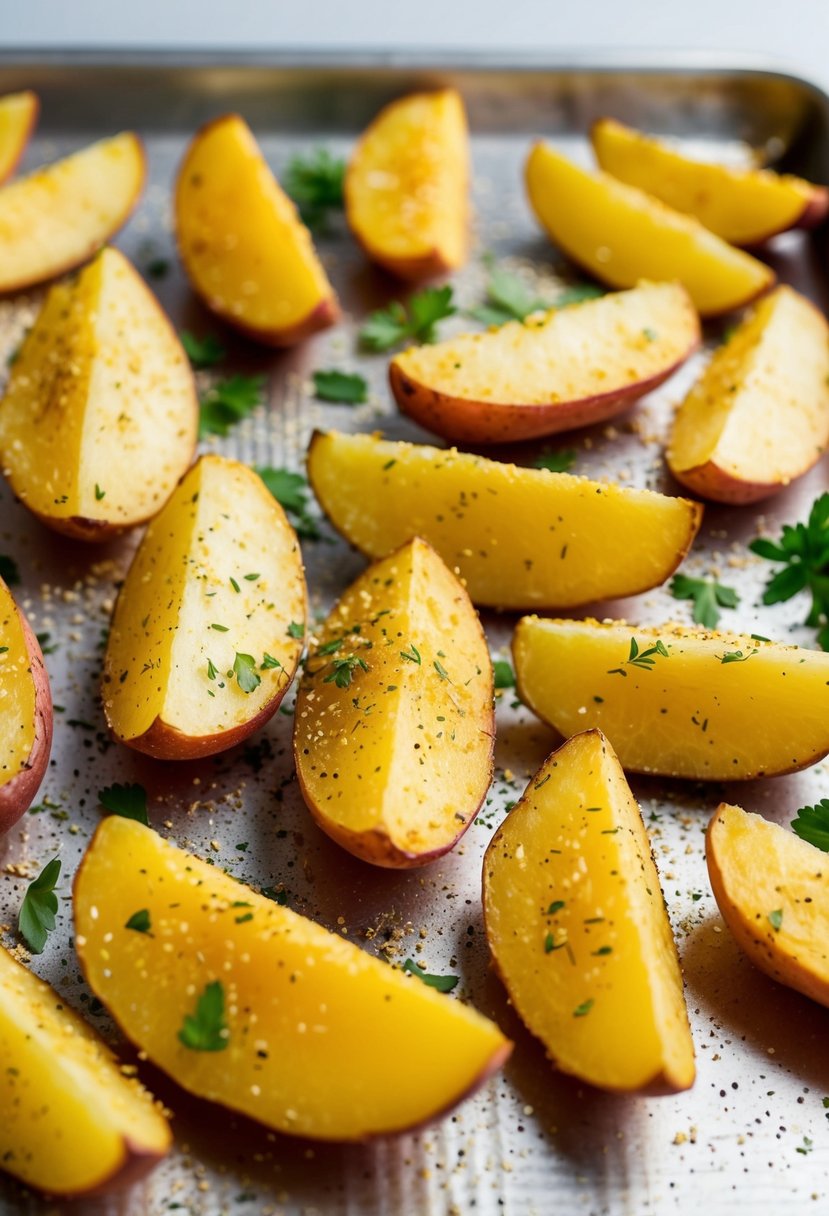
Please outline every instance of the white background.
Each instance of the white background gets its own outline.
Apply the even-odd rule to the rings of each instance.
[[[207,0],[0,0],[0,46],[157,46],[289,48],[306,47],[423,47],[551,50],[634,48],[676,48],[769,55],[829,87],[829,0],[473,0],[234,0],[230,3]]]

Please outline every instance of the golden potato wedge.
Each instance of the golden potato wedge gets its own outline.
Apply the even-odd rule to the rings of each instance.
[[[290,346],[335,323],[340,315],[336,297],[314,249],[309,232],[300,220],[294,205],[280,187],[267,164],[249,127],[239,115],[228,114],[210,122],[195,135],[180,167],[175,187],[174,212],[177,242],[181,259],[194,290],[217,316],[255,340],[271,346]]]
[[[283,511],[254,471],[234,460],[208,454],[189,470],[160,514],[149,525],[117,599],[105,657],[102,692],[106,720],[114,737],[139,751],[164,759],[188,759],[223,751],[243,740],[274,714],[292,680],[301,653],[306,601],[304,574],[298,540]]]
[[[407,280],[422,281],[458,268],[467,258],[469,210],[469,142],[463,99],[453,88],[438,91],[412,94],[399,99],[384,108],[367,129],[352,155],[345,178],[345,211],[350,228],[370,259],[396,275]]]
[[[743,635],[709,632],[668,623],[660,627],[639,627],[620,622],[555,620],[526,617],[519,621],[512,644],[520,699],[565,738],[585,729],[600,728],[611,740],[625,770],[705,780],[738,780],[773,776],[805,768],[829,753],[829,654]]]
[[[493,676],[487,641],[465,589],[430,546],[417,538],[364,572],[341,597],[310,649],[299,690],[294,721],[294,751],[300,787],[308,807],[321,828],[353,854],[375,864],[392,867],[420,866],[448,852],[472,822],[490,786],[494,743]]]
[[[674,477],[695,493],[722,503],[749,503],[768,497],[814,466],[829,444],[829,326],[820,310],[788,286],[780,286],[761,300],[726,342],[718,348],[700,380],[690,389],[675,418],[666,456]]]
[[[758,968],[776,980],[822,1004],[829,1007],[829,902],[826,885],[828,859],[826,853],[784,828],[736,806],[721,803],[708,825],[706,840],[706,858],[710,881],[720,912],[741,949]]]
[[[547,759],[491,840],[483,863],[483,900],[487,938],[498,971],[523,1022],[543,1043],[556,1067],[604,1089],[626,1092],[671,1093],[691,1087],[695,1076],[694,1053],[676,949],[642,817],[611,745],[599,730],[591,730],[574,736]]]
[[[357,1140],[416,1127],[445,1113],[502,1066],[512,1047],[495,1025],[468,1006],[438,993],[309,920],[260,895],[219,870],[182,851],[139,823],[114,816],[102,821],[81,864],[74,885],[76,945],[86,979],[130,1039],[187,1090],[245,1114],[278,1131],[326,1140]],[[142,934],[123,928],[136,911],[146,912],[151,932]],[[201,1014],[201,1028],[193,1027],[194,1013]]]
[[[53,278],[85,262],[113,237],[128,219],[142,192],[145,176],[144,148],[136,135],[128,132],[100,141],[0,188],[0,293],[21,290]]]
[[[16,604],[6,584],[0,578],[0,836],[16,823],[34,801],[47,767],[51,749],[53,726],[53,710],[49,679],[38,642],[23,612]]]
[[[829,190],[789,174],[781,174],[765,169],[740,169],[694,159],[656,137],[644,134],[608,117],[595,123],[590,132],[593,146],[600,168],[619,180],[648,193],[675,210],[696,217],[706,228],[734,246],[753,246],[793,227],[809,228],[817,225],[829,211]]]
[[[607,174],[583,170],[540,141],[533,148],[526,164],[526,182],[531,204],[542,227],[565,254],[602,281],[614,287],[632,287],[642,279],[679,281],[686,287],[698,311],[705,317],[716,316],[747,304],[773,284],[775,275],[764,263],[722,241],[692,217],[675,211],[635,187],[624,184]]]
[[[636,594],[663,582],[682,560],[699,528],[702,507],[689,501],[544,470],[521,468],[456,451],[383,440],[373,436],[316,432],[308,451],[308,474],[316,496],[336,528],[351,544],[372,558],[386,556],[416,534],[429,542],[452,570],[459,572],[474,603],[504,608],[550,605],[573,606],[597,599]]]
[[[36,123],[39,110],[39,101],[35,93],[27,90],[16,94],[10,94],[0,97],[0,185],[13,175],[23,155]]]
[[[73,282],[54,285],[13,366],[0,409],[0,461],[14,493],[43,523],[80,540],[101,541],[147,520],[161,508],[192,459],[198,426],[198,404],[190,364],[171,325],[142,278],[121,252],[108,247]]]
[[[667,379],[698,346],[700,338],[699,319],[685,289],[680,284],[645,284],[633,289],[510,323],[489,332],[464,335],[436,345],[414,346],[392,359],[389,371],[391,388],[400,410],[424,427],[454,442],[480,444],[527,440],[610,419]]]
[[[3,1168],[26,1184],[56,1196],[89,1196],[132,1183],[149,1171],[167,1152],[171,1143],[170,1129],[162,1110],[136,1079],[125,1076],[117,1059],[96,1032],[69,1008],[55,990],[31,973],[0,945],[0,1110],[0,1160]]]

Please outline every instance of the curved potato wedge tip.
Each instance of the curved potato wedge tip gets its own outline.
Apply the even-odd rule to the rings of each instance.
[[[102,692],[105,715],[113,736],[131,747],[161,759],[189,759],[227,750],[251,734],[275,713],[292,680],[302,649],[302,639],[293,636],[290,627],[304,624],[306,600],[304,574],[298,541],[282,510],[256,473],[236,461],[210,454],[201,458],[182,479],[166,506],[147,528],[117,599],[105,656]]]
[[[702,317],[723,314],[750,302],[773,284],[775,276],[765,264],[724,242],[692,217],[677,212],[640,190],[601,172],[593,173],[580,168],[540,141],[533,148],[526,164],[526,182],[531,204],[539,221],[552,240],[568,257],[605,283],[618,288],[632,287],[641,280],[682,282]]]
[[[92,1196],[132,1184],[154,1167],[168,1152],[173,1137],[163,1112],[137,1080],[124,1074],[119,1062],[96,1032],[70,1008],[54,989],[36,977],[0,945],[0,1108],[0,1158],[3,1168],[29,1186],[59,1196]]]
[[[129,218],[142,192],[145,178],[145,158],[142,143],[134,133],[127,132],[96,143],[0,188],[0,293],[22,290],[53,278],[84,263],[114,236]]]
[[[798,991],[825,1006],[829,1006],[829,960],[825,946],[829,935],[829,899],[826,884],[828,855],[788,830],[738,807],[722,803],[712,818],[706,834],[706,858],[711,884],[720,912],[737,942],[748,958],[771,978]]]
[[[557,620],[526,617],[519,621],[512,644],[519,697],[565,738],[585,729],[600,728],[611,740],[625,770],[704,780],[744,780],[793,772],[815,763],[829,752],[829,654],[742,635],[707,632],[670,623],[660,627],[640,627],[621,622]]]
[[[814,465],[829,445],[829,326],[822,313],[803,296],[783,285],[762,299],[724,344],[718,348],[703,375],[692,388],[675,417],[666,459],[674,476],[692,492],[720,502],[749,504],[775,494]]]
[[[249,127],[239,115],[229,114],[209,122],[194,136],[180,167],[175,187],[174,210],[176,237],[182,262],[194,290],[217,316],[255,340],[271,346],[290,346],[335,323],[339,316],[338,302],[295,206],[277,183]]]
[[[407,280],[422,281],[458,268],[467,258],[469,212],[469,157],[468,132],[463,102],[456,90],[448,90],[411,94],[387,105],[368,127],[353,153],[345,179],[345,206],[348,225],[369,257],[390,272]]]
[[[77,539],[99,542],[147,520],[162,507],[194,456],[199,408],[191,368],[176,334],[154,296],[130,262],[114,248],[106,248],[74,281],[53,286],[13,365],[0,410],[0,458],[11,487],[23,503],[48,526]]]
[[[558,1068],[596,1086],[619,1092],[673,1093],[691,1087],[695,1074],[694,1055],[678,958],[645,826],[615,753],[599,730],[575,735],[547,759],[489,843],[484,860],[483,893],[486,934],[495,962],[520,1018],[541,1041]]]
[[[375,864],[393,867],[424,865],[450,850],[475,817],[490,785],[494,744],[493,675],[487,642],[466,591],[429,545],[417,539],[368,568],[342,596],[312,644],[305,664],[294,716],[294,757],[303,798],[322,829],[356,856]]]
[[[53,729],[53,708],[49,681],[39,644],[23,612],[16,604],[4,582],[0,580],[0,737],[0,837],[17,822],[33,802],[44,776],[50,755]]]
[[[755,246],[779,233],[795,227],[810,228],[820,223],[829,211],[829,189],[788,174],[780,174],[767,169],[741,169],[693,159],[668,143],[630,128],[607,117],[594,124],[590,135],[600,168],[619,180],[648,193],[676,211],[695,216],[705,227],[729,243],[739,246]]]
[[[477,444],[522,441],[610,419],[665,381],[700,344],[699,319],[685,289],[677,284],[643,284],[636,288],[510,323],[490,332],[465,335],[436,345],[413,347],[392,359],[389,371],[391,388],[400,410],[424,427],[454,442]]]
[[[36,94],[30,90],[14,94],[10,94],[0,97],[0,185],[13,175],[24,153],[36,123],[39,111],[39,101]]]
[[[460,574],[474,603],[509,609],[545,605],[574,606],[602,598],[632,595],[664,582],[681,562],[699,528],[702,507],[690,501],[541,470],[521,468],[461,452],[381,439],[375,436],[317,432],[308,451],[308,475],[317,498],[335,527],[359,550],[373,558],[386,556],[417,534],[430,543],[450,568]]]
[[[504,1063],[512,1046],[495,1025],[469,1006],[437,992],[352,944],[168,843],[144,825],[114,816],[101,822],[75,879],[74,906],[78,956],[91,988],[110,1011],[127,1037],[188,1091],[245,1114],[278,1131],[325,1140],[350,1141],[412,1129],[438,1117],[486,1081]],[[125,924],[138,909],[146,912],[152,933],[130,931]],[[199,993],[208,997],[201,1028],[192,1026]],[[394,1083],[390,1085],[389,1060],[394,1058]]]

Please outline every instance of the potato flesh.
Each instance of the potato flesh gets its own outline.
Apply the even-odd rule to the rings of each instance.
[[[565,738],[589,728],[599,728],[610,738],[625,770],[699,779],[734,780],[793,771],[813,763],[829,751],[829,654],[739,636],[705,632],[671,624],[657,628],[591,621],[551,620],[528,617],[519,622],[512,646],[521,698]],[[652,666],[643,668],[628,663],[631,639],[635,637],[640,653],[661,640],[670,657],[655,656]],[[722,656],[739,652],[748,659],[723,663]]]
[[[361,243],[379,259],[412,260],[438,255],[448,270],[462,265],[467,248],[469,153],[465,111],[460,97],[453,89],[407,96],[385,108],[366,131],[350,164],[346,185],[347,212],[350,225]]]
[[[295,713],[295,750],[303,793],[322,823],[357,834],[376,833],[403,857],[425,859],[450,847],[480,806],[491,779],[492,673],[488,649],[476,615],[462,587],[430,547],[418,540],[368,569],[344,594],[327,620],[306,664]],[[333,664],[352,653],[368,664],[368,672],[355,667],[350,685],[342,689],[328,677],[337,673]],[[371,841],[361,840],[345,846],[370,860],[382,861]],[[319,658],[318,651],[343,637],[340,647]]]
[[[604,173],[590,173],[573,164],[542,142],[533,148],[527,164],[527,184],[531,203],[542,226],[561,249],[601,280],[617,287],[632,287],[643,278],[656,281],[677,280],[684,284],[700,314],[716,315],[747,303],[775,281],[773,273],[761,262],[722,241],[693,218],[674,211],[643,192]]]
[[[126,220],[143,186],[144,160],[140,142],[132,133],[124,133],[94,144],[1,188],[0,196],[0,291],[14,290],[40,282],[82,262],[100,248]]]
[[[253,718],[289,684],[303,643],[287,634],[289,623],[305,621],[305,586],[299,544],[282,511],[256,474],[239,462],[207,455],[184,478],[162,512],[150,524],[117,601],[105,662],[104,699],[108,722],[118,738],[129,740],[142,736],[157,718],[189,738],[219,735]],[[260,685],[246,694],[232,673],[237,653],[252,655]],[[266,653],[280,666],[262,669]],[[216,672],[212,679],[207,667],[211,662]]]
[[[825,1005],[829,1005],[829,900],[825,897],[829,865],[827,855],[787,829],[733,805],[721,804],[709,826],[706,843],[706,855],[712,886],[720,911],[737,941],[755,965],[776,980],[790,986]],[[782,913],[777,930],[769,919],[769,913]]]
[[[278,185],[246,123],[234,114],[214,121],[196,135],[186,155],[176,185],[175,206],[177,237],[183,262],[196,288],[212,309],[230,321],[259,332],[288,330],[305,321],[323,301],[333,301],[333,292],[315,252],[309,232],[299,220],[295,206]]]
[[[355,945],[264,897],[168,843],[142,825],[112,816],[100,826],[76,879],[74,907],[78,949],[89,984],[114,1015],[128,1037],[188,1090],[243,1112],[277,1130],[326,1139],[349,1140],[414,1126],[456,1102],[506,1056],[509,1045],[495,1025],[467,1006],[439,994],[358,949]],[[207,983],[219,980],[223,986],[229,1035],[227,1049],[213,1053],[191,1051],[178,1042],[178,1031]],[[127,918],[138,909],[149,910],[153,936],[123,930]]]
[[[760,169],[740,169],[691,159],[659,139],[640,133],[612,120],[601,120],[592,129],[592,142],[600,167],[615,178],[654,196],[676,211],[693,215],[708,229],[726,241],[738,245],[750,245],[793,226],[800,220],[815,192],[809,183],[797,177]]]
[[[197,409],[192,374],[183,351],[164,314],[130,263],[115,249],[106,249],[73,285],[54,286],[15,363],[0,411],[0,449],[11,486],[28,507],[49,522],[79,518],[117,528],[131,526],[158,511],[190,460],[196,439]]]
[[[161,1157],[170,1146],[170,1131],[164,1116],[138,1082],[124,1076],[117,1060],[90,1026],[68,1008],[55,991],[33,975],[0,946],[0,1110],[0,1159],[4,1168],[27,1183],[56,1194],[82,1193],[107,1181],[125,1164],[130,1152]]]
[[[829,442],[829,327],[821,313],[791,288],[781,287],[762,300],[726,343],[718,348],[703,376],[692,388],[675,418],[668,459],[671,469],[680,474],[711,462],[736,480],[782,486],[814,464]]]
[[[416,534],[429,542],[452,570],[459,571],[474,603],[510,608],[547,605],[572,606],[600,598],[633,594],[663,582],[682,558],[698,529],[701,509],[690,501],[541,470],[525,469],[460,452],[331,431],[314,437],[308,455],[309,476],[317,497],[337,528],[359,549],[374,558],[388,555]]]
[[[14,170],[20,158],[37,115],[38,103],[36,95],[28,91],[0,97],[0,182],[4,181]]]
[[[0,579],[0,786],[6,785],[25,769],[35,743],[36,725],[36,689],[22,624],[15,602],[5,584]]]
[[[620,1090],[688,1088],[694,1080],[694,1058],[676,950],[641,814],[611,746],[597,730],[575,736],[545,762],[492,840],[484,861],[484,901],[487,935],[496,963],[522,1021],[539,1037],[558,1066],[598,1086]]]
[[[563,403],[619,391],[660,375],[686,357],[699,335],[697,316],[684,290],[676,284],[647,284],[638,288],[535,317],[525,323],[511,322],[492,332],[470,334],[436,345],[414,346],[393,360],[407,377],[451,397],[509,405]]]

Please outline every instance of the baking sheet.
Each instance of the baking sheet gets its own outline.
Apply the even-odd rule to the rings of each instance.
[[[94,548],[71,543],[39,526],[0,488],[0,551],[17,559],[24,584],[15,590],[36,630],[51,635],[47,659],[57,712],[53,756],[38,805],[0,844],[0,932],[9,945],[25,885],[53,855],[63,860],[58,928],[32,966],[111,1039],[112,1024],[82,982],[71,942],[70,878],[100,816],[96,792],[111,781],[140,781],[149,791],[151,821],[161,832],[254,885],[283,886],[290,906],[389,960],[417,959],[433,971],[462,977],[454,995],[495,1018],[517,1045],[505,1072],[440,1124],[423,1132],[366,1146],[329,1146],[278,1136],[217,1107],[188,1098],[153,1068],[140,1066],[145,1081],[175,1112],[176,1149],[148,1180],[116,1199],[59,1204],[42,1201],[9,1180],[0,1181],[0,1213],[162,1214],[291,1213],[361,1216],[419,1213],[688,1213],[823,1211],[828,1205],[829,1124],[822,1100],[829,1091],[826,1011],[763,977],[740,957],[717,913],[703,862],[703,833],[710,812],[723,797],[784,822],[797,807],[829,794],[827,763],[795,776],[728,787],[635,778],[682,957],[698,1062],[698,1079],[691,1093],[657,1100],[608,1096],[555,1074],[509,1007],[504,990],[490,971],[480,909],[480,860],[493,831],[556,739],[507,692],[499,699],[495,782],[481,814],[452,855],[422,870],[399,874],[375,870],[349,857],[317,829],[299,798],[290,755],[291,716],[279,712],[265,730],[232,753],[197,763],[167,764],[146,760],[107,740],[97,690],[104,630],[136,538]],[[464,93],[472,123],[476,241],[473,261],[453,280],[462,307],[481,302],[487,251],[545,291],[571,273],[540,232],[523,197],[521,167],[531,137],[542,134],[586,163],[588,122],[604,113],[683,138],[709,154],[740,158],[747,140],[790,169],[829,181],[829,101],[804,82],[742,65],[617,64],[413,60],[391,55],[363,62],[248,56],[220,61],[174,56],[0,56],[0,92],[34,86],[43,102],[39,129],[25,160],[31,167],[129,125],[147,141],[150,177],[142,205],[116,243],[141,267],[167,259],[170,273],[152,283],[176,324],[201,334],[220,330],[191,295],[173,256],[169,211],[171,180],[186,141],[201,121],[232,108],[246,114],[277,173],[295,152],[321,145],[345,155],[362,126],[389,97],[426,84],[455,83]],[[385,385],[386,357],[358,354],[354,335],[362,317],[401,290],[366,263],[339,223],[318,244],[345,309],[344,324],[294,351],[275,354],[229,339],[231,369],[268,373],[268,404],[213,448],[253,463],[302,468],[306,441],[315,426],[384,431],[391,437],[435,441],[396,414]],[[800,518],[827,482],[825,461],[794,487],[758,510],[710,508],[685,571],[718,575],[741,592],[741,610],[723,619],[747,631],[815,645],[800,600],[765,610],[756,606],[770,567],[745,551],[756,531]],[[701,365],[698,358],[622,420],[561,437],[548,446],[576,448],[578,473],[677,493],[664,468],[661,446],[672,410]],[[321,614],[364,564],[322,524],[326,540],[303,545],[313,613]],[[779,237],[770,256],[779,274],[827,306],[826,253],[818,241],[798,234]],[[307,384],[313,368],[358,369],[371,383],[370,403],[355,409],[316,403]],[[688,608],[660,589],[595,611],[641,623],[688,618]],[[39,293],[0,302],[0,369],[35,314]],[[505,658],[514,618],[484,615],[493,656]],[[529,464],[540,446],[524,445],[513,456]],[[456,318],[441,333],[466,326]]]

